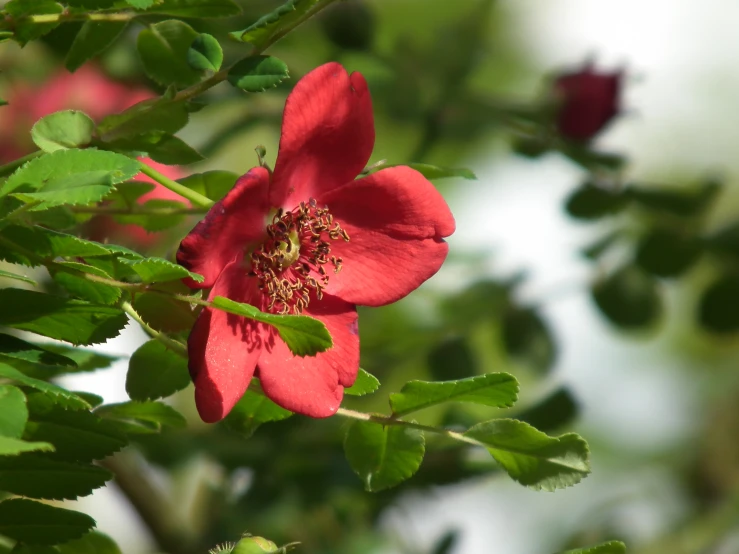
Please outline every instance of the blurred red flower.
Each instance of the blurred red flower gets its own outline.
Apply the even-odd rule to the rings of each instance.
[[[595,71],[592,65],[588,64],[581,70],[561,75],[555,81],[554,88],[560,102],[556,125],[559,132],[563,137],[578,141],[588,141],[600,132],[620,110],[620,101],[621,83],[623,75],[621,71],[610,73],[604,72],[600,73]]]
[[[259,376],[265,394],[283,408],[313,417],[327,417],[337,412],[345,387],[352,385],[358,372],[359,346],[356,305],[381,306],[401,299],[437,272],[449,251],[444,239],[454,231],[455,222],[444,199],[424,176],[409,167],[392,167],[355,180],[370,158],[375,138],[371,100],[365,79],[358,73],[348,74],[340,64],[330,63],[313,70],[298,82],[286,102],[278,156],[273,174],[259,166],[240,178],[225,198],[216,204],[181,243],[176,259],[184,266],[206,277],[203,283],[187,282],[192,288],[211,288],[210,297],[225,296],[275,314],[307,314],[324,322],[333,337],[334,347],[314,357],[295,357],[273,328],[219,310],[203,309],[188,339],[190,371],[194,381],[197,408],[204,422],[215,422],[225,417],[247,388],[253,375]]]
[[[93,64],[86,64],[73,73],[62,70],[56,72],[40,85],[18,82],[6,93],[8,105],[0,108],[0,125],[4,129],[0,139],[0,163],[6,163],[29,153],[35,149],[30,136],[30,130],[34,123],[45,116],[58,111],[69,109],[82,111],[98,122],[108,115],[120,112],[137,103],[155,96],[153,92],[143,87],[131,86],[112,80]],[[135,244],[145,245],[150,243],[156,238],[140,227],[132,225],[116,225],[109,217],[97,218],[89,228],[95,239],[100,240],[110,235],[131,238]],[[135,180],[156,185],[154,189],[138,199],[141,203],[154,199],[180,200],[184,202],[183,198],[143,174],[138,174]],[[184,175],[180,168],[157,163],[147,158],[141,159],[172,180],[180,178]]]

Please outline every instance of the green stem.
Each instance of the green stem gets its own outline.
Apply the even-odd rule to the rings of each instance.
[[[132,12],[106,13],[75,13],[61,12],[63,13],[51,14],[29,15],[18,18],[13,21],[24,21],[36,24],[40,24],[62,22],[91,21],[106,21],[110,22],[121,21],[128,21],[134,18],[139,14]]]
[[[120,304],[121,309],[139,324],[149,336],[161,342],[175,353],[186,358],[188,357],[187,348],[185,345],[175,340],[163,333],[154,329],[148,325],[128,301],[122,301]]]
[[[18,168],[27,162],[43,154],[43,151],[37,151],[0,166],[0,177],[6,176],[11,174]]]
[[[362,421],[366,421],[376,423],[384,426],[388,425],[403,426],[423,431],[437,434],[456,441],[462,442],[476,446],[485,447],[482,443],[460,433],[441,428],[419,424],[402,420],[389,416],[382,416],[374,414],[369,414],[343,408],[339,408],[336,415]]]
[[[160,173],[144,163],[140,162],[141,172],[148,176],[167,188],[189,200],[193,205],[206,208],[210,208],[215,202],[197,192],[182,185]]]

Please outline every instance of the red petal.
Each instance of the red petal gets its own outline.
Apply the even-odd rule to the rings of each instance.
[[[212,206],[206,215],[182,241],[176,256],[178,262],[189,270],[205,276],[204,282],[198,284],[190,279],[184,279],[185,283],[192,288],[203,288],[212,287],[225,266],[241,255],[247,245],[259,240],[264,236],[266,227],[265,217],[268,213],[269,172],[265,168],[259,167],[251,170],[237,181],[233,188],[223,199]]]
[[[299,203],[352,180],[362,171],[370,157],[375,138],[371,99],[364,77],[358,73],[348,74],[340,64],[333,62],[319,67],[309,73],[300,80],[288,97],[286,102],[278,156],[274,172],[270,199],[273,206],[292,209]]]
[[[223,419],[245,392],[254,373],[262,348],[260,326],[254,321],[218,310],[205,308],[199,316],[188,338],[189,369],[195,385],[195,398],[198,411],[203,421],[210,423]],[[253,279],[245,277],[244,270],[238,261],[230,264],[221,274],[212,290],[211,297],[216,295],[225,296],[240,302],[258,301],[259,295]]]
[[[324,296],[321,301],[312,299],[306,314],[323,321],[333,338],[334,347],[313,357],[297,357],[292,354],[284,342],[275,334],[274,345],[265,347],[258,364],[258,375],[265,394],[272,400],[288,410],[315,418],[333,416],[341,403],[344,388],[352,385],[357,375],[359,364],[359,342],[356,307],[331,296]]]
[[[448,252],[448,246],[442,239],[452,234],[455,228],[454,219],[444,199],[431,183],[418,172],[403,165],[383,170],[348,184],[319,198],[319,205],[326,204],[333,215],[350,236],[350,241],[331,240],[331,254],[343,258],[343,264],[340,273],[330,275],[327,292],[355,304],[377,306],[394,302],[410,293],[438,271]]]

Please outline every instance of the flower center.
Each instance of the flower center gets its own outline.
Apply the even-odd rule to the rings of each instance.
[[[302,202],[293,211],[278,210],[266,228],[267,238],[263,244],[251,253],[251,270],[249,275],[257,278],[259,287],[268,300],[267,310],[281,314],[300,314],[309,303],[312,292],[319,301],[329,280],[329,274],[324,266],[329,263],[333,268],[334,273],[338,273],[342,265],[342,258],[331,255],[331,241],[341,239],[348,242],[349,236],[333,218],[327,208],[318,208],[315,200],[311,198],[308,203]]]

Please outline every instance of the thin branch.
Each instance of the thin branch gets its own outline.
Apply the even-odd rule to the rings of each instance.
[[[149,336],[161,342],[175,353],[185,358],[188,357],[187,347],[182,343],[155,329],[149,326],[131,304],[127,301],[122,301],[120,304],[121,309],[130,316],[133,320],[137,322]]]
[[[209,208],[214,204],[214,201],[189,188],[182,185],[160,173],[141,161],[140,166],[141,172],[148,176],[167,188],[189,200],[194,205],[202,207]]]

